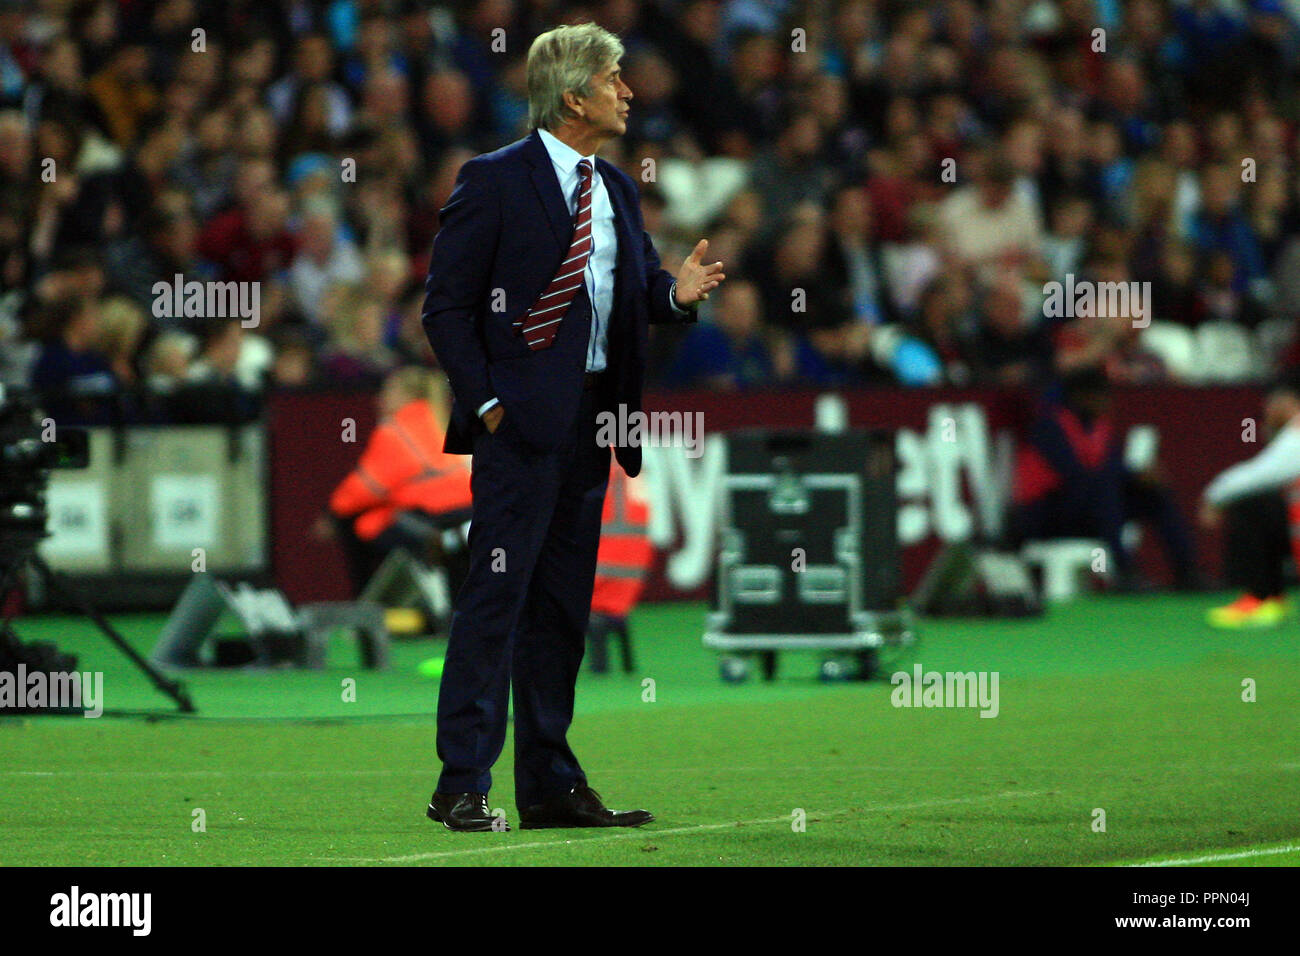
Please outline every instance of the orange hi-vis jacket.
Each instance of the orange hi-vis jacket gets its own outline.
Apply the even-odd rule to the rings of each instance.
[[[340,517],[356,517],[355,532],[362,540],[373,540],[391,526],[400,511],[419,510],[434,514],[469,508],[471,503],[471,470],[463,457],[442,452],[444,433],[431,406],[426,401],[416,400],[408,403],[375,429],[356,467],[335,490],[330,501],[330,510]]]
[[[602,529],[597,558],[598,563],[592,602],[593,612],[621,618],[627,616],[638,602],[654,557],[654,549],[648,537],[649,508],[645,500],[638,495],[634,481],[628,478],[617,464],[611,463],[611,474],[602,517]]]

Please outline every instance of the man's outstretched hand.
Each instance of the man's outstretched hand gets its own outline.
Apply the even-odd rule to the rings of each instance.
[[[683,308],[689,308],[701,301],[708,299],[710,291],[715,288],[725,279],[720,261],[707,266],[701,261],[707,251],[708,239],[701,239],[691,254],[684,262],[678,274],[675,295],[677,304]]]

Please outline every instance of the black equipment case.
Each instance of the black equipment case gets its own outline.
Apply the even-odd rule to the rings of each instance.
[[[723,651],[744,652],[807,649],[862,651],[913,643],[910,613],[900,607],[901,575],[898,541],[893,434],[881,431],[818,432],[747,429],[728,434],[720,513],[721,541],[705,646]]]

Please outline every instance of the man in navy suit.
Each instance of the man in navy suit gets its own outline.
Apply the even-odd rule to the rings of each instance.
[[[673,280],[645,234],[634,181],[594,153],[609,139],[624,133],[631,92],[620,77],[621,41],[595,24],[558,27],[534,40],[526,62],[532,132],[525,139],[465,162],[441,218],[426,288],[422,322],[455,397],[444,450],[473,456],[470,568],[457,600],[438,702],[437,749],[443,768],[427,814],[452,830],[505,830],[487,808],[492,768],[504,745],[510,691],[513,685],[516,801],[523,828],[644,825],[654,817],[644,810],[617,812],[603,806],[567,742],[592,595],[610,451],[597,443],[597,414],[624,406],[628,414],[640,409],[649,322],[694,321],[694,309],[724,278],[720,263],[702,264],[708,241],[702,239]],[[616,447],[613,452],[629,477],[641,470],[640,447]]]

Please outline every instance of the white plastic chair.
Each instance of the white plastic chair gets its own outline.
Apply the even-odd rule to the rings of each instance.
[[[1176,323],[1165,321],[1152,321],[1141,333],[1142,346],[1162,359],[1172,378],[1189,382],[1196,376],[1197,352],[1195,337],[1189,329]]]
[[[1231,322],[1212,321],[1201,324],[1196,331],[1197,350],[1196,377],[1198,381],[1210,383],[1225,383],[1247,381],[1255,379],[1260,364],[1250,333],[1245,329]]]
[[[1255,329],[1254,340],[1261,365],[1260,370],[1265,376],[1274,370],[1282,353],[1291,343],[1295,337],[1297,329],[1297,323],[1291,319],[1275,318],[1266,320]]]
[[[1101,540],[1075,538],[1061,538],[1026,543],[1021,549],[1021,557],[1026,563],[1040,565],[1043,573],[1043,598],[1045,603],[1060,603],[1071,600],[1078,594],[1081,576],[1085,573],[1107,576],[1111,565],[1109,551]],[[1102,570],[1093,572],[1093,568],[1098,562]]]

